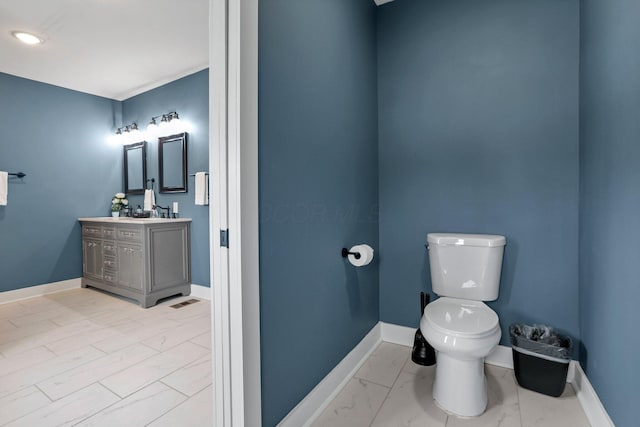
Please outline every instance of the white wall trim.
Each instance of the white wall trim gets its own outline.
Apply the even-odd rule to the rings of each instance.
[[[599,427],[615,427],[615,426],[583,370],[577,361],[572,361],[570,365],[568,379],[575,391],[577,397],[591,425]]]
[[[513,361],[512,351],[511,347],[499,345],[485,358],[485,363],[492,365],[501,367],[513,370],[514,366]]]
[[[229,147],[229,237],[239,243],[229,247],[231,283],[233,289],[241,288],[241,293],[232,293],[242,306],[242,319],[237,326],[242,329],[242,341],[239,345],[243,352],[243,372],[244,426],[258,426],[262,424],[261,389],[260,307],[259,242],[258,108],[258,0],[244,0],[230,3],[230,17],[234,15],[234,4],[239,3],[241,7],[237,10],[239,30],[236,43],[239,53],[237,57],[229,56],[230,65],[235,64],[239,74],[239,81],[235,86],[240,95],[235,104],[231,101],[235,98],[230,96],[229,110],[236,110],[239,117],[235,120],[229,120],[229,126],[236,129],[229,131],[230,142]],[[232,298],[231,306],[234,311],[237,306]],[[231,84],[235,80],[230,76],[229,80]],[[230,24],[230,31],[235,27]],[[235,158],[235,164],[231,163]]]
[[[209,99],[210,134],[209,149],[210,191],[215,202],[210,210],[211,283],[213,290],[212,313],[214,388],[214,425],[222,427],[240,427],[246,425],[261,425],[260,329],[259,318],[258,185],[258,90],[258,0],[209,0],[210,38]],[[229,230],[229,246],[221,249],[218,230]]]
[[[194,284],[191,284],[191,296],[208,300],[211,300],[212,298],[211,294],[212,292],[211,288],[206,286]]]
[[[415,335],[416,329],[404,326],[380,322],[382,333],[382,341],[412,347]],[[513,369],[513,364],[511,352],[511,348],[506,346],[498,346],[485,360],[486,363],[510,369]]]
[[[209,172],[211,206],[209,210],[210,272],[213,295],[211,311],[212,346],[214,350],[212,356],[214,387],[213,385],[214,403],[211,412],[214,426],[227,427],[232,426],[231,390],[231,355],[229,329],[229,284],[228,251],[220,246],[220,235],[219,230],[228,229],[227,214],[227,57],[228,8],[226,0],[209,0],[209,130]]]
[[[45,284],[14,290],[2,292],[0,294],[0,304],[3,304],[13,302],[30,298],[64,291],[81,287],[81,278],[76,278],[67,280]]]
[[[412,347],[413,345],[416,329],[404,326],[397,325],[383,322],[379,322],[381,327],[381,331],[382,341],[400,345]]]
[[[381,327],[380,321],[370,331],[324,379],[295,407],[290,412],[278,425],[280,427],[290,427],[309,426],[323,411],[343,388],[375,349],[382,340]]]

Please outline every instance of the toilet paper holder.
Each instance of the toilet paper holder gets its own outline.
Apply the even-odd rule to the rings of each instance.
[[[341,254],[343,258],[347,258],[349,254],[350,255],[352,255],[356,258],[354,259],[360,259],[361,255],[359,252],[351,252],[346,248],[343,247],[341,251]]]

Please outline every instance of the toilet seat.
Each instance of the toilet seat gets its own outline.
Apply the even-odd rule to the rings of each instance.
[[[471,338],[475,339],[484,337],[495,333],[496,328],[499,328],[498,316],[494,311],[481,301],[468,300],[445,297],[440,297],[425,308],[424,315],[430,326],[435,330],[447,335],[463,338]]]

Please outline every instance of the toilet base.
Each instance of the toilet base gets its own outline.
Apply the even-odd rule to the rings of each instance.
[[[487,407],[487,395],[486,380],[484,372],[484,358],[467,360],[460,360],[438,351],[433,392],[433,396],[437,403],[445,410],[455,415],[469,417],[481,415]]]

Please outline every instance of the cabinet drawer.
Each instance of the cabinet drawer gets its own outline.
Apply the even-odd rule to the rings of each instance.
[[[103,274],[103,281],[115,284],[117,283],[117,272],[114,270],[104,269]]]
[[[106,269],[115,270],[117,269],[117,260],[115,256],[106,256],[106,254],[103,258],[103,267],[106,271]]]
[[[103,248],[103,254],[105,255],[114,256],[114,258],[117,254],[117,248],[115,242],[116,241],[104,241],[102,242]]]
[[[82,230],[83,235],[93,237],[102,237],[102,226],[98,225],[83,225]]]
[[[115,239],[116,235],[115,226],[103,226],[102,229],[102,235],[104,238],[111,239]]]
[[[126,228],[118,228],[117,232],[117,236],[118,240],[127,241],[138,242],[142,241],[142,229]]]

